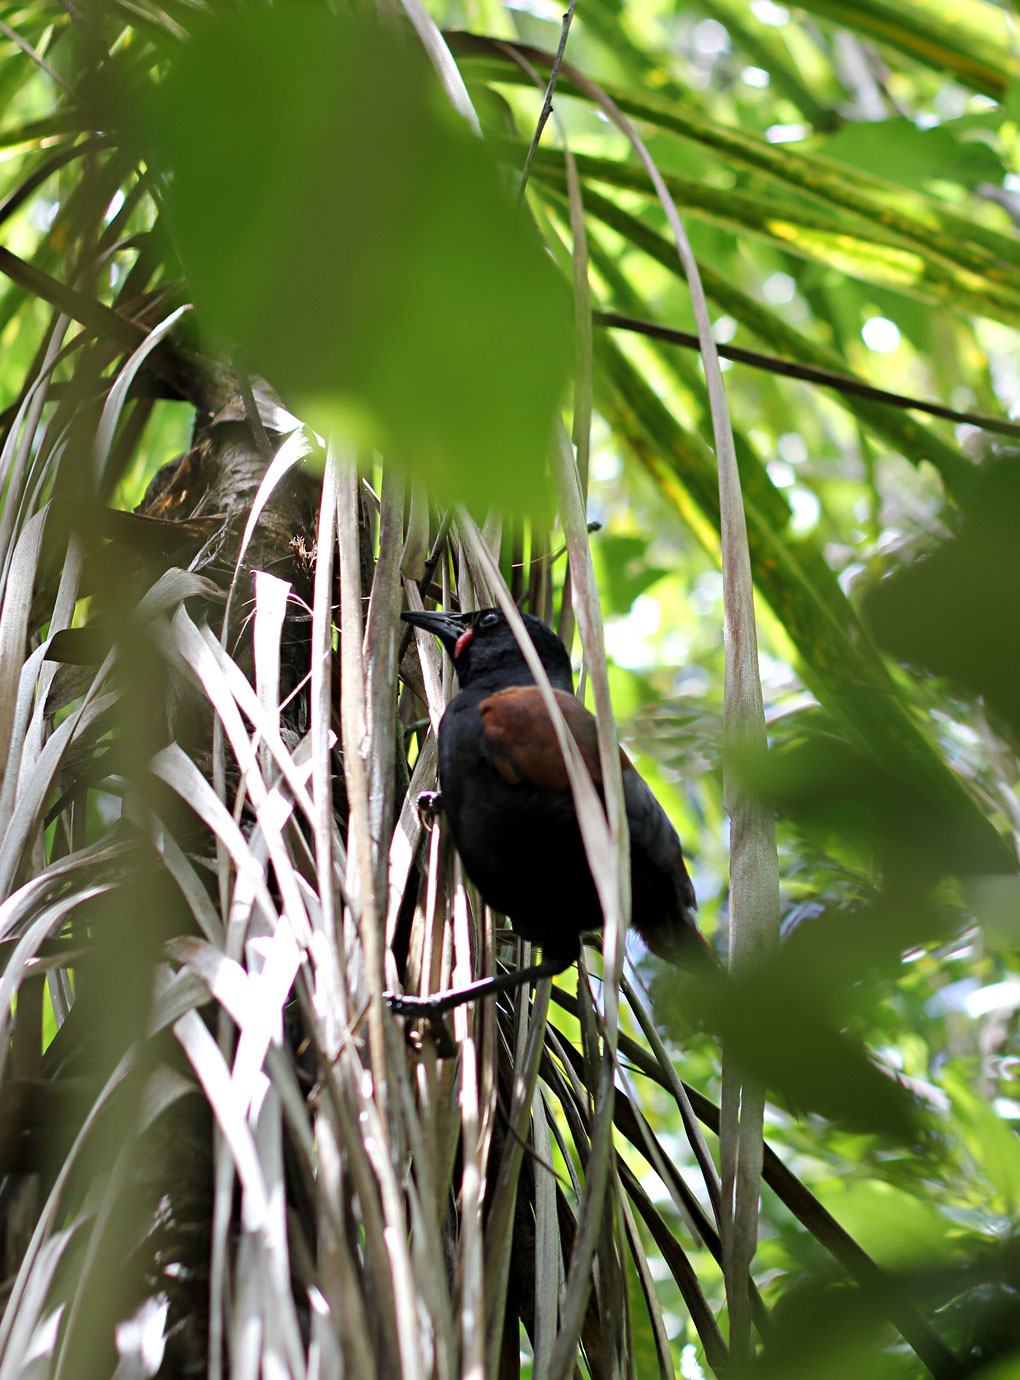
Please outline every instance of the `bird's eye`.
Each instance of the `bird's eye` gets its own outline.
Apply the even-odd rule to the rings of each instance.
[[[500,622],[500,614],[492,609],[483,615],[479,621],[479,627],[483,628],[487,628],[495,626]]]

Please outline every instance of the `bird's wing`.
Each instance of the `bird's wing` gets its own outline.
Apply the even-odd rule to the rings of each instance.
[[[672,961],[686,961],[699,953],[715,958],[692,918],[697,904],[677,834],[667,814],[625,754],[621,751],[625,807],[630,831],[634,874],[635,925],[651,949]],[[483,752],[506,784],[555,791],[569,791],[568,774],[545,703],[537,686],[515,686],[495,693],[480,701]],[[596,720],[575,697],[557,689],[556,698],[594,784],[601,791],[603,778],[599,759]],[[638,905],[644,892],[646,903]]]
[[[632,848],[633,905],[632,924],[652,951],[672,963],[687,967],[700,967],[717,964],[713,950],[699,930],[694,917],[696,897],[685,863],[679,838],[665,811],[643,779],[633,769],[623,774],[624,793]]]
[[[696,908],[695,894],[685,864],[680,840],[670,819],[648,785],[632,767],[623,777],[625,803],[633,848],[644,854],[672,883],[681,909],[687,911]]]
[[[479,705],[483,726],[484,751],[500,776],[510,785],[526,784],[548,790],[569,790],[569,778],[552,723],[538,686],[514,686],[487,696]],[[553,690],[554,694],[587,768],[596,785],[602,786],[595,719],[575,697],[563,691]]]

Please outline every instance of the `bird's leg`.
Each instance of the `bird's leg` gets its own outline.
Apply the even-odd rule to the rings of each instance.
[[[544,958],[539,964],[517,969],[488,978],[480,979],[461,988],[421,997],[389,992],[383,993],[383,999],[395,1014],[434,1020],[460,1005],[516,988],[531,981],[554,976],[562,972],[575,961],[574,956],[560,956]]]

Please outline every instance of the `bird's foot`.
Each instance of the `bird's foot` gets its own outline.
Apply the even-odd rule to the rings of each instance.
[[[434,1041],[437,1056],[442,1059],[455,1057],[457,1048],[440,1011],[436,1009],[436,1002],[427,997],[418,997],[392,992],[383,992],[383,1000],[394,1014],[408,1017],[425,1019],[428,1023]]]
[[[409,1017],[430,1018],[441,1014],[437,1009],[437,1004],[434,998],[409,995],[388,991],[382,994],[382,999],[394,1014]]]
[[[419,794],[416,802],[419,819],[423,828],[427,829],[431,827],[442,811],[443,807],[442,794],[438,791],[424,791]]]
[[[393,992],[383,992],[383,999],[394,1014],[412,1018],[427,1019],[435,1025],[439,1018],[461,1005],[508,991],[537,980],[557,975],[565,970],[575,959],[574,955],[545,957],[541,963],[524,968],[505,971],[493,976],[476,980],[462,987],[424,996],[416,996]]]

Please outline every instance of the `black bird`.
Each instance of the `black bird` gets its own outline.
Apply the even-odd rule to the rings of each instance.
[[[464,1000],[514,985],[526,977],[559,973],[578,957],[581,933],[602,928],[603,916],[584,848],[566,768],[545,703],[511,627],[500,610],[491,608],[463,614],[407,611],[402,618],[437,635],[453,661],[460,689],[442,717],[438,738],[440,800],[466,871],[487,904],[510,917],[515,932],[542,947],[544,963],[437,998],[386,997],[392,1008],[404,1014],[437,1014]],[[633,926],[653,951],[675,962],[712,954],[694,922],[695,897],[676,830],[646,784],[621,750],[625,802],[630,832]],[[574,696],[570,658],[560,638],[538,617],[522,617],[586,767],[601,795],[602,777],[594,718]]]

